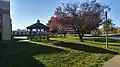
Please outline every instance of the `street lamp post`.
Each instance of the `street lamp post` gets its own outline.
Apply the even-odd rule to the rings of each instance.
[[[108,34],[107,30],[108,32],[107,23],[107,11],[108,13],[111,9],[108,7],[104,9],[105,15],[105,23],[106,31],[105,29],[106,39],[106,48],[108,48]]]
[[[107,28],[105,32],[106,34],[106,48],[108,48],[108,35]],[[106,10],[105,15],[106,20],[105,24],[107,27],[107,12]]]

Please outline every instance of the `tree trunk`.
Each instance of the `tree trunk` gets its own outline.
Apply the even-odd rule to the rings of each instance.
[[[78,35],[81,42],[83,42],[83,38],[84,34],[82,32],[80,35],[80,33],[73,24],[71,24],[73,28]]]
[[[66,38],[66,33],[64,31],[63,35],[64,33],[64,38]]]
[[[81,42],[83,42],[83,33],[80,34],[80,32],[78,30],[77,33]]]

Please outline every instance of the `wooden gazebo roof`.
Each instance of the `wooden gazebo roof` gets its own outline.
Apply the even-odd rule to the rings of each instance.
[[[25,28],[30,29],[43,29],[48,30],[49,28],[49,27],[41,23],[40,24],[40,20],[37,20],[37,23],[34,24],[27,27]]]

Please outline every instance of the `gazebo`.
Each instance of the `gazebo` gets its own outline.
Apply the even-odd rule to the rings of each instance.
[[[40,20],[38,18],[37,23],[34,24],[27,27],[26,27],[28,32],[29,32],[28,36],[26,37],[31,40],[35,39],[35,36],[39,37],[40,42],[42,38],[43,39],[47,39],[48,41],[49,37],[49,32],[48,34],[49,30],[49,27],[41,23],[40,24]]]

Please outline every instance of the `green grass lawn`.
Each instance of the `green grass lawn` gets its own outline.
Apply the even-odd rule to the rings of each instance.
[[[105,42],[103,41],[96,41],[100,39],[93,39],[85,38],[85,41],[80,43],[78,37],[74,37],[70,36],[66,38],[51,38],[51,41],[47,42],[37,42],[25,40],[14,40],[9,42],[5,42],[4,44],[5,46],[2,52],[2,59],[0,61],[0,67],[101,67],[104,63],[105,62],[111,58],[115,55],[120,52],[120,43],[116,41],[117,42],[111,42],[109,43],[109,47],[107,50],[105,47]]]

